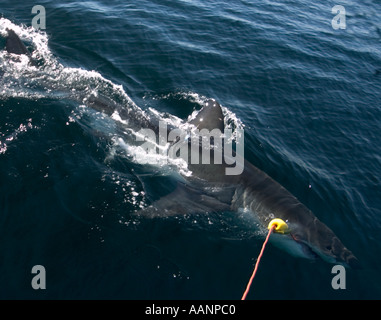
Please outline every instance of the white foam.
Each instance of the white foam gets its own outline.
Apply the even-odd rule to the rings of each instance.
[[[14,30],[21,40],[33,45],[32,57],[41,62],[41,66],[37,68],[29,63],[28,57],[24,55],[15,55],[9,54],[4,50],[0,52],[0,70],[2,74],[0,81],[0,98],[7,98],[11,97],[32,99],[47,98],[60,99],[65,98],[78,101],[79,105],[74,114],[77,120],[90,111],[84,105],[88,99],[96,97],[105,97],[137,112],[147,118],[154,117],[159,120],[167,122],[170,126],[177,127],[187,130],[189,125],[181,119],[173,115],[150,108],[145,112],[135,104],[122,87],[105,78],[97,71],[65,66],[53,55],[48,46],[49,38],[45,32],[36,30],[32,27],[17,25],[4,18],[0,18],[0,33],[4,38],[7,34],[6,28]],[[149,154],[142,148],[129,143],[124,137],[119,135],[114,140],[107,159],[112,159],[116,154],[114,148],[122,148],[126,157],[137,163],[143,164],[145,163],[154,164],[162,170],[175,166],[180,173],[186,176],[192,175],[183,159],[172,159],[165,154]],[[180,101],[185,100],[199,105],[201,109],[208,97],[191,91],[184,92],[181,91],[152,97],[153,100],[163,100],[176,98]],[[231,129],[233,133],[231,139],[237,139],[237,128],[243,128],[243,124],[237,116],[223,105],[222,110],[225,117],[225,127]],[[111,116],[111,120],[125,125],[127,133],[128,122],[120,116],[119,112],[115,111]],[[110,124],[104,123],[105,131],[112,135]],[[65,124],[70,124],[74,118],[65,119]],[[7,149],[3,142],[0,146],[2,152]],[[195,117],[198,111],[194,111],[190,117]],[[129,132],[130,136],[136,132]]]
[[[9,54],[4,50],[0,52],[0,69],[3,74],[0,81],[0,85],[2,89],[0,92],[0,98],[18,97],[27,98],[33,98],[56,97],[58,98],[74,96],[79,91],[84,98],[91,96],[97,96],[98,94],[111,95],[129,106],[139,109],[129,96],[126,93],[121,85],[117,85],[106,79],[99,73],[93,70],[89,71],[81,68],[73,68],[62,65],[52,53],[49,48],[48,44],[49,40],[48,36],[45,32],[36,30],[32,27],[28,27],[21,25],[16,25],[9,20],[4,18],[0,18],[0,34],[4,37],[8,36],[6,29],[13,29],[22,41],[30,43],[33,47],[32,58],[39,61],[43,61],[41,66],[37,68],[29,63],[29,58],[24,55],[17,55]]]
[[[6,134],[1,134],[2,142],[0,139],[0,154],[4,154],[8,150],[8,146],[15,142],[19,137],[21,135],[32,129],[38,129],[38,127],[33,125],[32,122],[32,118],[28,119],[27,119],[25,124],[23,123],[20,124],[19,127],[9,134],[5,135]]]

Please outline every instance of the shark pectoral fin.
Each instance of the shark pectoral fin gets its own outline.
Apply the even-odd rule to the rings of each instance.
[[[138,215],[152,218],[159,217],[165,217],[170,216],[192,214],[230,210],[230,205],[222,202],[215,198],[204,194],[186,186],[181,184],[179,184],[175,191],[163,197],[156,201],[151,205],[135,213]]]

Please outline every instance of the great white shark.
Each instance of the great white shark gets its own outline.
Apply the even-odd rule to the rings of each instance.
[[[313,213],[285,188],[265,173],[243,158],[239,164],[243,166],[240,174],[226,175],[226,169],[232,166],[232,161],[224,158],[222,163],[214,163],[213,159],[217,148],[211,151],[211,159],[210,164],[200,163],[192,163],[190,156],[192,149],[202,147],[192,145],[186,140],[189,150],[188,169],[193,173],[179,182],[176,190],[141,210],[137,214],[153,217],[220,211],[237,211],[241,209],[251,212],[263,227],[267,227],[268,223],[274,218],[279,218],[285,221],[289,226],[290,232],[276,236],[282,247],[286,247],[299,254],[309,258],[319,256],[330,263],[339,263],[355,268],[359,267],[359,261],[351,251],[347,249],[331,229],[317,218]],[[135,130],[146,127],[156,132],[160,129],[156,120],[141,114],[137,115],[115,102],[105,97],[90,96],[84,100],[80,95],[77,99],[94,109],[111,116],[116,110],[120,117],[127,120],[128,126]],[[217,129],[224,135],[224,117],[220,104],[212,99],[208,99],[195,118],[188,123],[191,127],[200,130],[205,129],[209,131]],[[29,51],[14,31],[7,29],[8,34],[6,40],[6,49],[8,53],[18,55],[27,55],[32,64],[36,66]],[[237,158],[238,154],[234,153],[230,156]],[[179,143],[178,139],[172,143]]]

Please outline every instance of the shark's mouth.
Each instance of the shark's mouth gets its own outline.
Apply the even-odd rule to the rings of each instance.
[[[290,233],[288,234],[281,234],[273,233],[270,239],[273,244],[292,255],[296,257],[303,258],[311,260],[315,260],[319,259],[321,255],[317,253],[315,249],[307,243],[299,238],[294,234]]]
[[[320,256],[312,246],[305,242],[300,240],[298,237],[291,233],[289,235],[292,240],[299,246],[306,257],[307,258],[312,260],[316,260],[320,258]]]

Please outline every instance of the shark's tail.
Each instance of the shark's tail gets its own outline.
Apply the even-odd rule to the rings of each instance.
[[[18,35],[12,30],[11,29],[7,29],[8,34],[6,40],[6,49],[8,53],[11,53],[19,55],[24,54],[30,56],[30,53],[24,44],[20,39]]]
[[[19,55],[24,55],[28,56],[29,60],[29,64],[33,66],[37,66],[38,65],[37,61],[32,58],[32,54],[21,40],[14,30],[6,28],[8,29],[5,30],[9,33],[8,34],[6,38],[6,51],[9,53]]]

